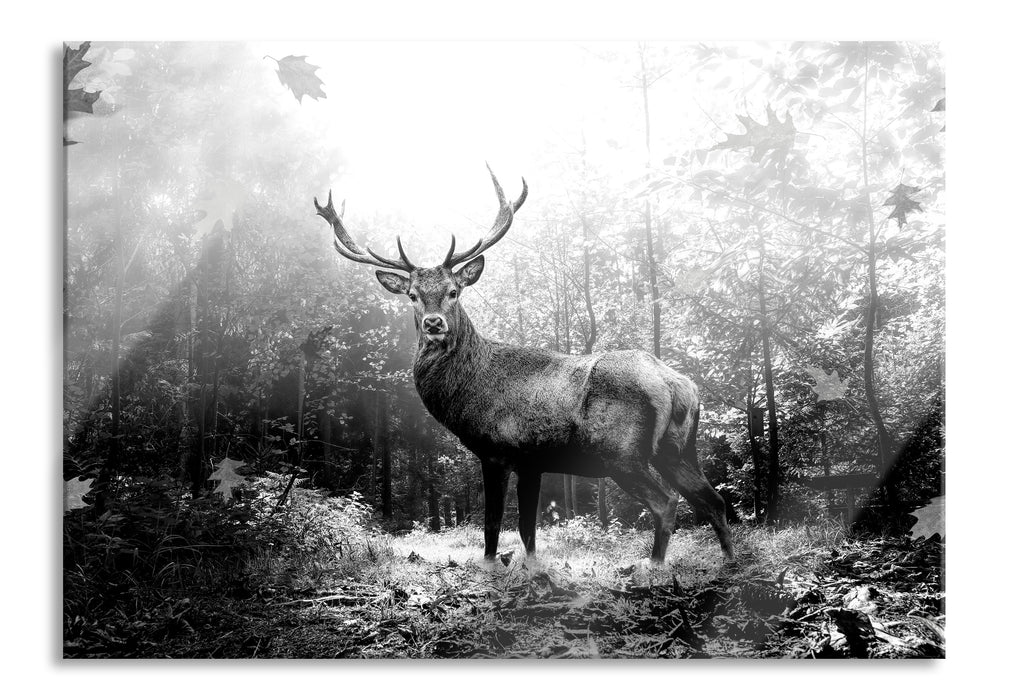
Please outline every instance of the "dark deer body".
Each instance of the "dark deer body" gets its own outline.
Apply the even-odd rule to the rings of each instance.
[[[691,381],[643,351],[626,351],[576,356],[494,342],[479,336],[458,299],[463,289],[479,280],[485,262],[480,253],[502,237],[525,198],[526,189],[514,205],[508,203],[495,179],[501,210],[491,236],[459,256],[453,256],[455,240],[442,266],[419,269],[411,264],[400,246],[401,261],[366,255],[351,241],[330,202],[318,212],[333,225],[338,252],[356,261],[408,271],[410,278],[379,270],[377,279],[391,292],[410,295],[419,337],[413,372],[417,390],[428,411],[481,460],[485,491],[485,558],[495,558],[509,473],[516,472],[521,536],[528,554],[534,552],[541,475],[546,472],[610,478],[649,509],[656,525],[652,559],[663,561],[670,533],[674,528],[679,492],[689,501],[698,515],[712,522],[726,557],[733,557],[723,501],[706,480],[698,464],[696,446],[699,409],[697,388]],[[648,472],[649,464],[674,488],[672,492]],[[468,260],[456,273],[451,268]]]

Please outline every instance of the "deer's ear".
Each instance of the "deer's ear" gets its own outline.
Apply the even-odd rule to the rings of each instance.
[[[409,279],[395,273],[379,270],[376,274],[377,279],[384,288],[395,294],[406,294],[409,289],[410,283]]]
[[[479,279],[484,268],[485,259],[483,255],[480,255],[462,267],[459,271],[455,273],[456,280],[461,287],[466,287],[475,284]]]

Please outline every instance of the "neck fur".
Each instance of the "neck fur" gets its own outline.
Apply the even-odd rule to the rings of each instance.
[[[464,309],[460,305],[457,324],[446,337],[445,344],[429,343],[418,327],[418,341],[413,369],[415,382],[419,394],[425,405],[435,418],[444,423],[449,417],[452,407],[460,408],[465,402],[461,400],[467,389],[472,387],[489,359],[489,343],[479,335]]]

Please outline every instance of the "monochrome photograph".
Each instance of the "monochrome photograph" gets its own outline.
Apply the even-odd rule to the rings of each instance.
[[[927,41],[792,41],[66,41],[62,46],[62,462],[62,658],[67,659],[454,659],[712,659],[945,659],[946,305],[945,46]]]

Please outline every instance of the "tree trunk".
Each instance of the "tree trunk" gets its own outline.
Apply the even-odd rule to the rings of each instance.
[[[433,461],[429,454],[427,457],[428,466],[427,491],[427,500],[429,521],[431,531],[440,533],[441,527],[440,510],[439,506],[440,500],[440,496],[438,492],[437,478]]]
[[[865,70],[863,94],[862,169],[867,215],[868,250],[867,271],[869,286],[869,296],[866,312],[866,322],[863,363],[863,375],[868,409],[877,434],[878,459],[890,512],[896,512],[900,509],[898,489],[899,477],[893,457],[893,449],[891,437],[882,417],[875,388],[873,351],[875,330],[878,320],[879,304],[877,284],[876,232],[869,188],[868,167],[868,90],[869,44],[865,43]]]
[[[760,308],[760,322],[763,368],[768,419],[767,479],[767,520],[773,522],[779,518],[778,510],[780,497],[780,475],[778,429],[772,359],[770,345],[770,330],[767,317],[763,272],[763,246],[761,256],[761,271],[758,283],[758,296]]]
[[[572,474],[564,474],[565,504],[566,513],[568,517],[577,517],[578,513],[577,492],[575,478]]]
[[[442,505],[444,513],[443,518],[445,527],[453,527],[453,500],[449,497],[442,499]]]
[[[335,483],[335,476],[333,471],[332,426],[326,403],[326,401],[322,401],[316,412],[319,437],[322,449],[322,473],[325,484],[328,488],[332,488]]]
[[[647,195],[645,203],[644,217],[646,250],[651,308],[652,312],[652,351],[656,358],[661,358],[661,309],[659,301],[653,228],[651,198]],[[640,86],[642,97],[645,131],[645,143],[647,159],[646,166],[646,178],[650,179],[651,165],[651,138],[649,92],[650,85],[649,72],[646,62],[644,45],[639,45],[640,71]]]
[[[379,437],[381,445],[380,451],[382,484],[381,488],[382,514],[384,518],[391,518],[393,514],[392,493],[392,477],[390,443],[388,431],[389,422],[387,397],[385,393],[380,391],[377,398],[378,417],[377,415]]]
[[[759,519],[763,511],[762,493],[763,459],[759,441],[763,436],[764,429],[763,414],[763,409],[753,406],[752,402],[748,405],[747,414],[747,429],[752,460],[754,465],[753,488],[753,514],[755,519]]]
[[[584,354],[588,355],[592,354],[597,337],[597,323],[592,300],[591,270],[592,266],[589,243],[589,233],[587,220],[583,213],[581,220],[583,235],[583,284],[586,313],[588,320],[588,328],[585,341]],[[599,521],[604,528],[608,526],[608,509],[606,501],[606,478],[596,478],[597,500],[597,513]]]

